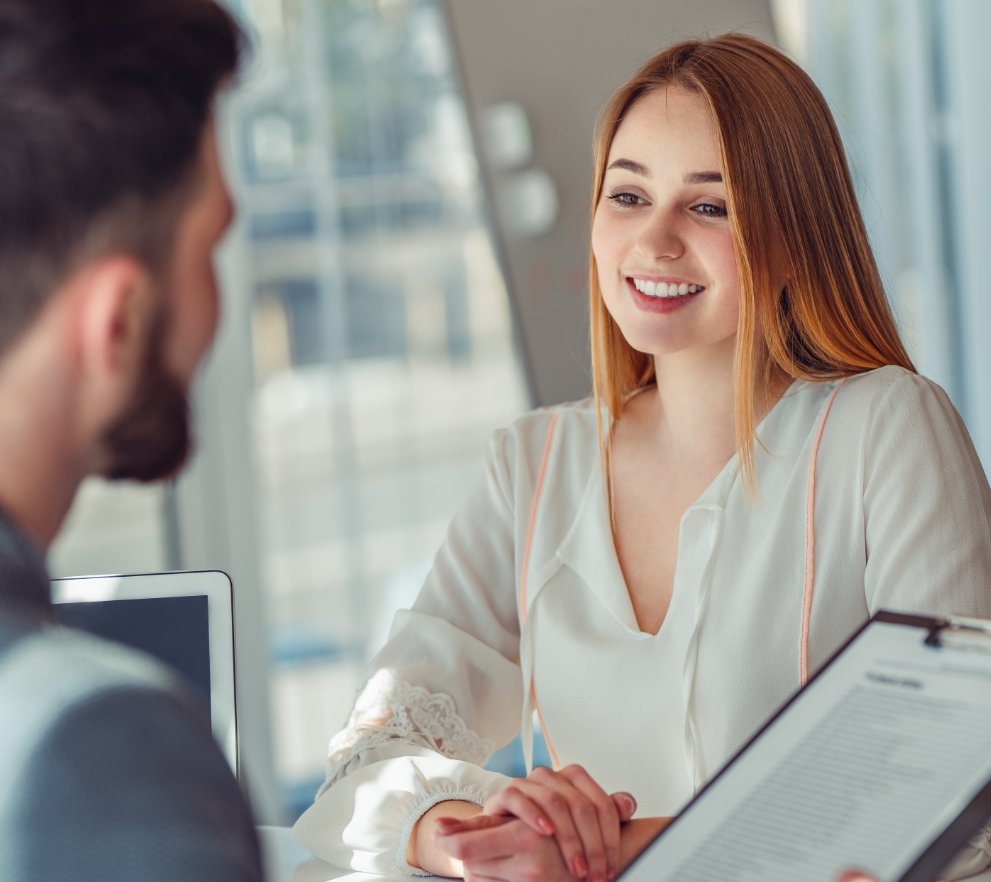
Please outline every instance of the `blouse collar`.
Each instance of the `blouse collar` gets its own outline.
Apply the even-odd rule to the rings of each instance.
[[[595,456],[573,517],[556,549],[553,560],[535,570],[536,582],[531,598],[531,606],[541,586],[546,583],[560,565],[566,566],[582,579],[589,589],[621,624],[633,631],[640,632],[613,539],[600,458]],[[682,516],[682,528],[700,512],[709,512],[706,522],[713,523],[721,517],[739,476],[739,456],[734,453],[709,485]],[[768,439],[775,437],[779,424],[788,408],[780,408],[782,403],[810,385],[796,379],[785,391],[757,427],[759,436]],[[758,455],[758,468],[764,457]],[[609,537],[609,541],[602,541],[602,537]]]

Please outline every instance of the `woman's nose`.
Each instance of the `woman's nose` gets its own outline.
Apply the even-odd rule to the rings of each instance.
[[[665,213],[658,212],[645,219],[639,233],[636,245],[638,252],[645,258],[653,260],[670,259],[681,256],[684,251],[684,245],[676,225],[675,220]]]

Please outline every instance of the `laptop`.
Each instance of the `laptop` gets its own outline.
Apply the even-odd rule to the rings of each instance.
[[[70,577],[52,580],[52,599],[61,622],[150,654],[177,672],[208,706],[213,732],[234,772],[238,772],[232,591],[230,576],[217,570]]]

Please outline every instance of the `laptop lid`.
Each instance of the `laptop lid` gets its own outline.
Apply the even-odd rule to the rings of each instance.
[[[238,771],[232,595],[232,582],[226,573],[215,570],[100,576],[86,576],[52,579],[52,599],[61,622],[150,654],[179,673],[196,694],[201,695],[209,708],[213,733],[234,771]]]

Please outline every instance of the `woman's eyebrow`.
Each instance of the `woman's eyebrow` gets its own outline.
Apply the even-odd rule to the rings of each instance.
[[[619,158],[610,163],[606,170],[621,169],[626,170],[639,176],[647,178],[651,177],[650,171],[645,165],[629,159]],[[683,177],[684,183],[689,184],[720,183],[724,180],[720,171],[699,171],[686,173]]]
[[[640,163],[627,159],[620,158],[615,160],[609,165],[607,170],[618,169],[623,169],[643,177],[650,178],[650,173],[647,167]]]
[[[692,184],[715,183],[720,183],[724,180],[720,171],[705,171],[703,172],[692,172],[685,175],[684,178],[685,183]]]

